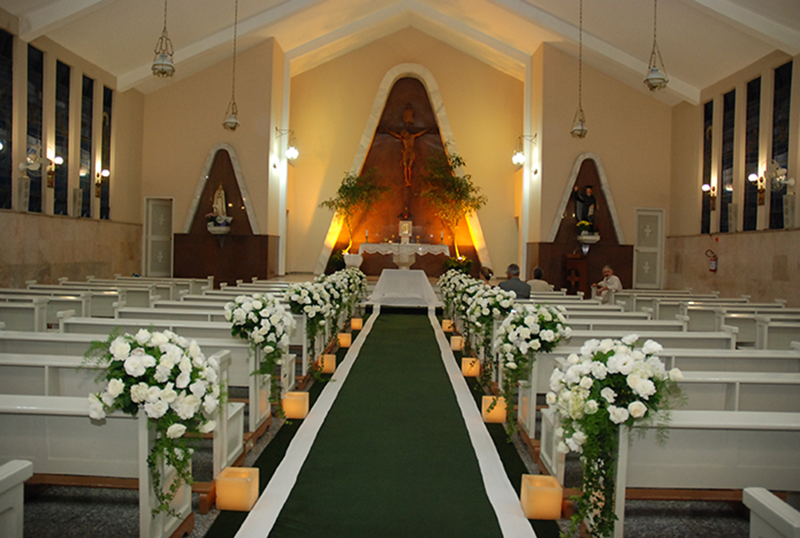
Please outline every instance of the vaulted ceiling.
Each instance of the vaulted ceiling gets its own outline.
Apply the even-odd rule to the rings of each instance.
[[[578,48],[579,0],[239,0],[239,51],[271,37],[276,38],[290,62],[293,76],[408,26],[416,28],[521,80],[530,57],[544,41],[576,56]],[[670,80],[667,90],[654,95],[668,104],[699,101],[701,90],[778,49],[792,56],[800,54],[800,0],[660,0],[657,12],[657,39]],[[0,0],[0,7],[11,15],[11,29],[27,42],[45,36],[115,76],[119,91],[135,88],[146,93],[162,87],[150,73],[154,46],[164,24],[164,0]],[[584,62],[636,87],[641,87],[653,43],[654,0],[583,0]],[[167,28],[175,49],[176,77],[184,77],[231,56],[235,0],[168,0]]]

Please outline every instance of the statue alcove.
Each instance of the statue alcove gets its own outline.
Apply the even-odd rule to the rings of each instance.
[[[571,295],[582,290],[589,298],[591,291],[591,283],[601,281],[603,265],[611,265],[625,287],[630,287],[632,282],[633,246],[622,244],[621,233],[609,186],[597,156],[585,154],[578,159],[562,203],[563,211],[559,214],[557,227],[552,234],[552,242],[528,243],[528,279],[532,278],[532,270],[538,266],[542,268],[545,280],[554,285],[555,289],[566,288]],[[576,185],[581,193],[590,185],[597,204],[594,216],[595,231],[600,235],[599,241],[591,245],[586,256],[582,252],[577,237],[579,232],[577,228],[576,201],[573,194]]]
[[[250,280],[253,276],[264,279],[277,275],[278,249],[278,238],[259,234],[248,195],[232,148],[223,143],[211,150],[198,185],[190,212],[184,225],[184,233],[175,234],[174,273],[175,277],[188,277],[203,278],[213,274],[216,282],[234,283],[238,279]],[[206,216],[212,212],[215,193],[221,185],[225,195],[227,216],[232,217],[229,234],[221,235],[209,233]]]

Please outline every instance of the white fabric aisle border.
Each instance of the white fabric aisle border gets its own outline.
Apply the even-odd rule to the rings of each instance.
[[[456,362],[448,341],[434,313],[429,310],[429,318],[434,329],[441,352],[441,357],[455,394],[475,453],[479,464],[487,495],[495,511],[504,537],[511,538],[536,537],[534,530],[522,510],[519,497],[510,482],[491,437],[488,432],[468,386]]]
[[[299,428],[290,444],[284,457],[260,497],[236,534],[234,538],[263,538],[269,534],[296,482],[299,473],[309,453],[314,440],[349,373],[365,340],[370,332],[375,320],[380,313],[380,306],[375,306],[372,314],[362,330],[347,352],[343,361],[337,368],[330,382],[328,382],[306,418]]]

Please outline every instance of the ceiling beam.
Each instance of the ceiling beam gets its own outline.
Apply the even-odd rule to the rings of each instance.
[[[573,44],[577,46],[580,36],[579,28],[533,5],[521,0],[490,0],[534,24],[542,26],[560,35]],[[640,75],[642,81],[648,70],[648,64],[626,53],[589,33],[583,32],[583,45],[590,58],[592,54],[599,55],[604,60],[612,63],[630,73]],[[700,89],[680,79],[670,76],[669,88],[672,93],[692,104],[698,104],[700,97]],[[590,59],[587,63],[600,70],[607,73],[602,64],[593,64]]]
[[[77,19],[112,3],[117,0],[61,0],[54,3],[47,4],[20,17],[19,36],[23,41],[28,42],[57,29]]]
[[[256,32],[263,33],[271,26],[316,4],[323,3],[327,0],[293,0],[281,4],[273,8],[266,10],[238,23],[238,39],[242,40],[250,33]],[[228,27],[191,44],[175,49],[174,59],[177,73],[182,65],[186,63],[194,65],[198,64],[197,60],[206,53],[219,46],[232,41],[233,35],[233,23]],[[117,77],[117,90],[125,91],[152,78],[151,64],[149,63],[133,69]],[[195,72],[191,68],[189,74]]]
[[[800,31],[786,26],[775,20],[749,10],[729,0],[681,0],[686,4],[749,35],[782,51],[791,56],[800,55]]]

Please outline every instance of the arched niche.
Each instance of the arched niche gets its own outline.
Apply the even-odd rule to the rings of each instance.
[[[420,150],[413,166],[415,177],[423,171],[426,158],[426,149],[434,145],[431,141],[433,137],[439,139],[439,147],[446,144],[450,152],[457,153],[458,149],[437,83],[428,69],[419,64],[405,63],[396,66],[388,71],[381,82],[350,169],[353,174],[360,174],[363,168],[371,167],[374,145],[392,143],[395,148],[399,168],[400,164],[401,143],[388,135],[387,131],[393,129],[385,124],[384,111],[390,95],[396,84],[404,79],[414,79],[422,84],[430,105],[431,124],[436,128],[418,140]],[[474,250],[479,265],[492,266],[478,216],[473,213],[457,230],[459,249]],[[316,274],[324,272],[332,250],[338,245],[346,244],[346,232],[340,229],[341,223],[332,216],[328,232],[315,269]],[[425,226],[423,222],[431,222],[422,209],[413,219],[416,229],[418,224],[427,231],[419,233],[421,242],[439,242],[442,227],[440,223]],[[365,230],[369,228],[363,223],[356,223],[354,235],[356,245],[365,238]],[[382,230],[370,230],[370,240],[382,240],[387,232]],[[419,198],[409,203],[412,212],[423,203]],[[392,216],[403,211],[404,203],[391,210]],[[398,131],[402,129],[402,121],[393,130]],[[398,172],[402,178],[402,169],[398,168]],[[426,114],[428,110],[415,112]],[[409,129],[413,134],[417,131]]]
[[[209,152],[197,185],[194,197],[183,228],[183,234],[207,234],[206,220],[205,216],[211,212],[215,192],[221,184],[225,193],[228,207],[227,214],[232,218],[230,235],[259,235],[258,225],[235,152],[229,144],[221,143],[213,147]]]

